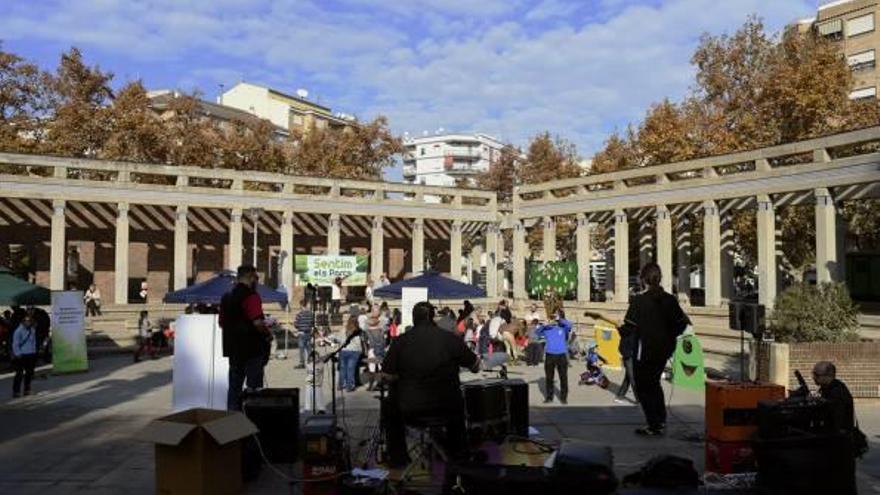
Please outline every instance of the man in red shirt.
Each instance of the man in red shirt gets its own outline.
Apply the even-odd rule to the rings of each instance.
[[[227,410],[241,410],[241,394],[245,381],[249,389],[263,388],[264,368],[268,360],[271,337],[271,333],[265,324],[261,300],[256,290],[258,279],[258,275],[254,267],[244,264],[238,268],[236,286],[222,298],[220,306],[219,323],[222,329],[223,346],[223,355],[229,359],[229,385],[227,403]]]

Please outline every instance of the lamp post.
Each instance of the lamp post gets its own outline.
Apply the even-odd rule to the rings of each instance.
[[[257,266],[257,259],[258,239],[259,217],[263,210],[262,208],[250,208],[244,211],[249,215],[252,220],[254,226],[253,235],[253,255],[252,259],[253,265],[256,270]]]

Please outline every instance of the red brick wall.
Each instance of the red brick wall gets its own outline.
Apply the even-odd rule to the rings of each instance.
[[[800,370],[806,379],[810,381],[810,372],[814,364],[819,361],[831,361],[837,367],[837,377],[847,385],[854,397],[873,398],[880,398],[880,342],[855,342],[851,343],[811,343],[789,344],[790,389],[798,388],[797,381],[794,375],[794,370]]]

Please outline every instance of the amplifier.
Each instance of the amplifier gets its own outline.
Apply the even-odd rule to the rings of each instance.
[[[758,434],[761,439],[784,438],[789,438],[807,435],[826,435],[834,432],[832,406],[827,400],[817,398],[808,400],[763,401],[759,403],[757,415],[758,423]]]
[[[753,442],[758,468],[757,484],[761,493],[771,493],[775,495],[830,494],[856,494],[854,461],[850,446],[850,440],[842,435],[806,435],[795,438],[760,439]]]
[[[258,438],[268,461],[272,463],[295,463],[297,459],[299,423],[299,388],[268,388],[254,391],[246,391],[242,393],[242,400],[243,410],[246,415],[259,429]]]
[[[763,400],[782,400],[785,396],[785,388],[778,385],[766,384],[717,382],[706,382],[705,397],[705,417],[706,437],[727,442],[742,441],[750,440],[757,431],[757,413],[758,403]]]
[[[339,493],[337,476],[343,471],[344,465],[343,445],[337,434],[337,426],[336,417],[332,415],[314,415],[305,418],[302,429],[302,471],[305,482],[302,486],[304,495],[333,495]]]
[[[508,379],[503,382],[506,391],[508,415],[509,423],[508,434],[527,438],[529,425],[529,390],[527,382],[521,379]]]

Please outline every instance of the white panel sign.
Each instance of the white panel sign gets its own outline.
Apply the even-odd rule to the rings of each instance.
[[[428,301],[428,287],[403,287],[401,294],[401,334],[407,327],[412,325],[412,311],[414,306],[419,302]]]
[[[173,371],[173,410],[178,411],[196,407],[225,410],[228,387],[228,359],[222,356],[222,337],[217,315],[192,314],[179,316],[175,323],[175,337]]]

